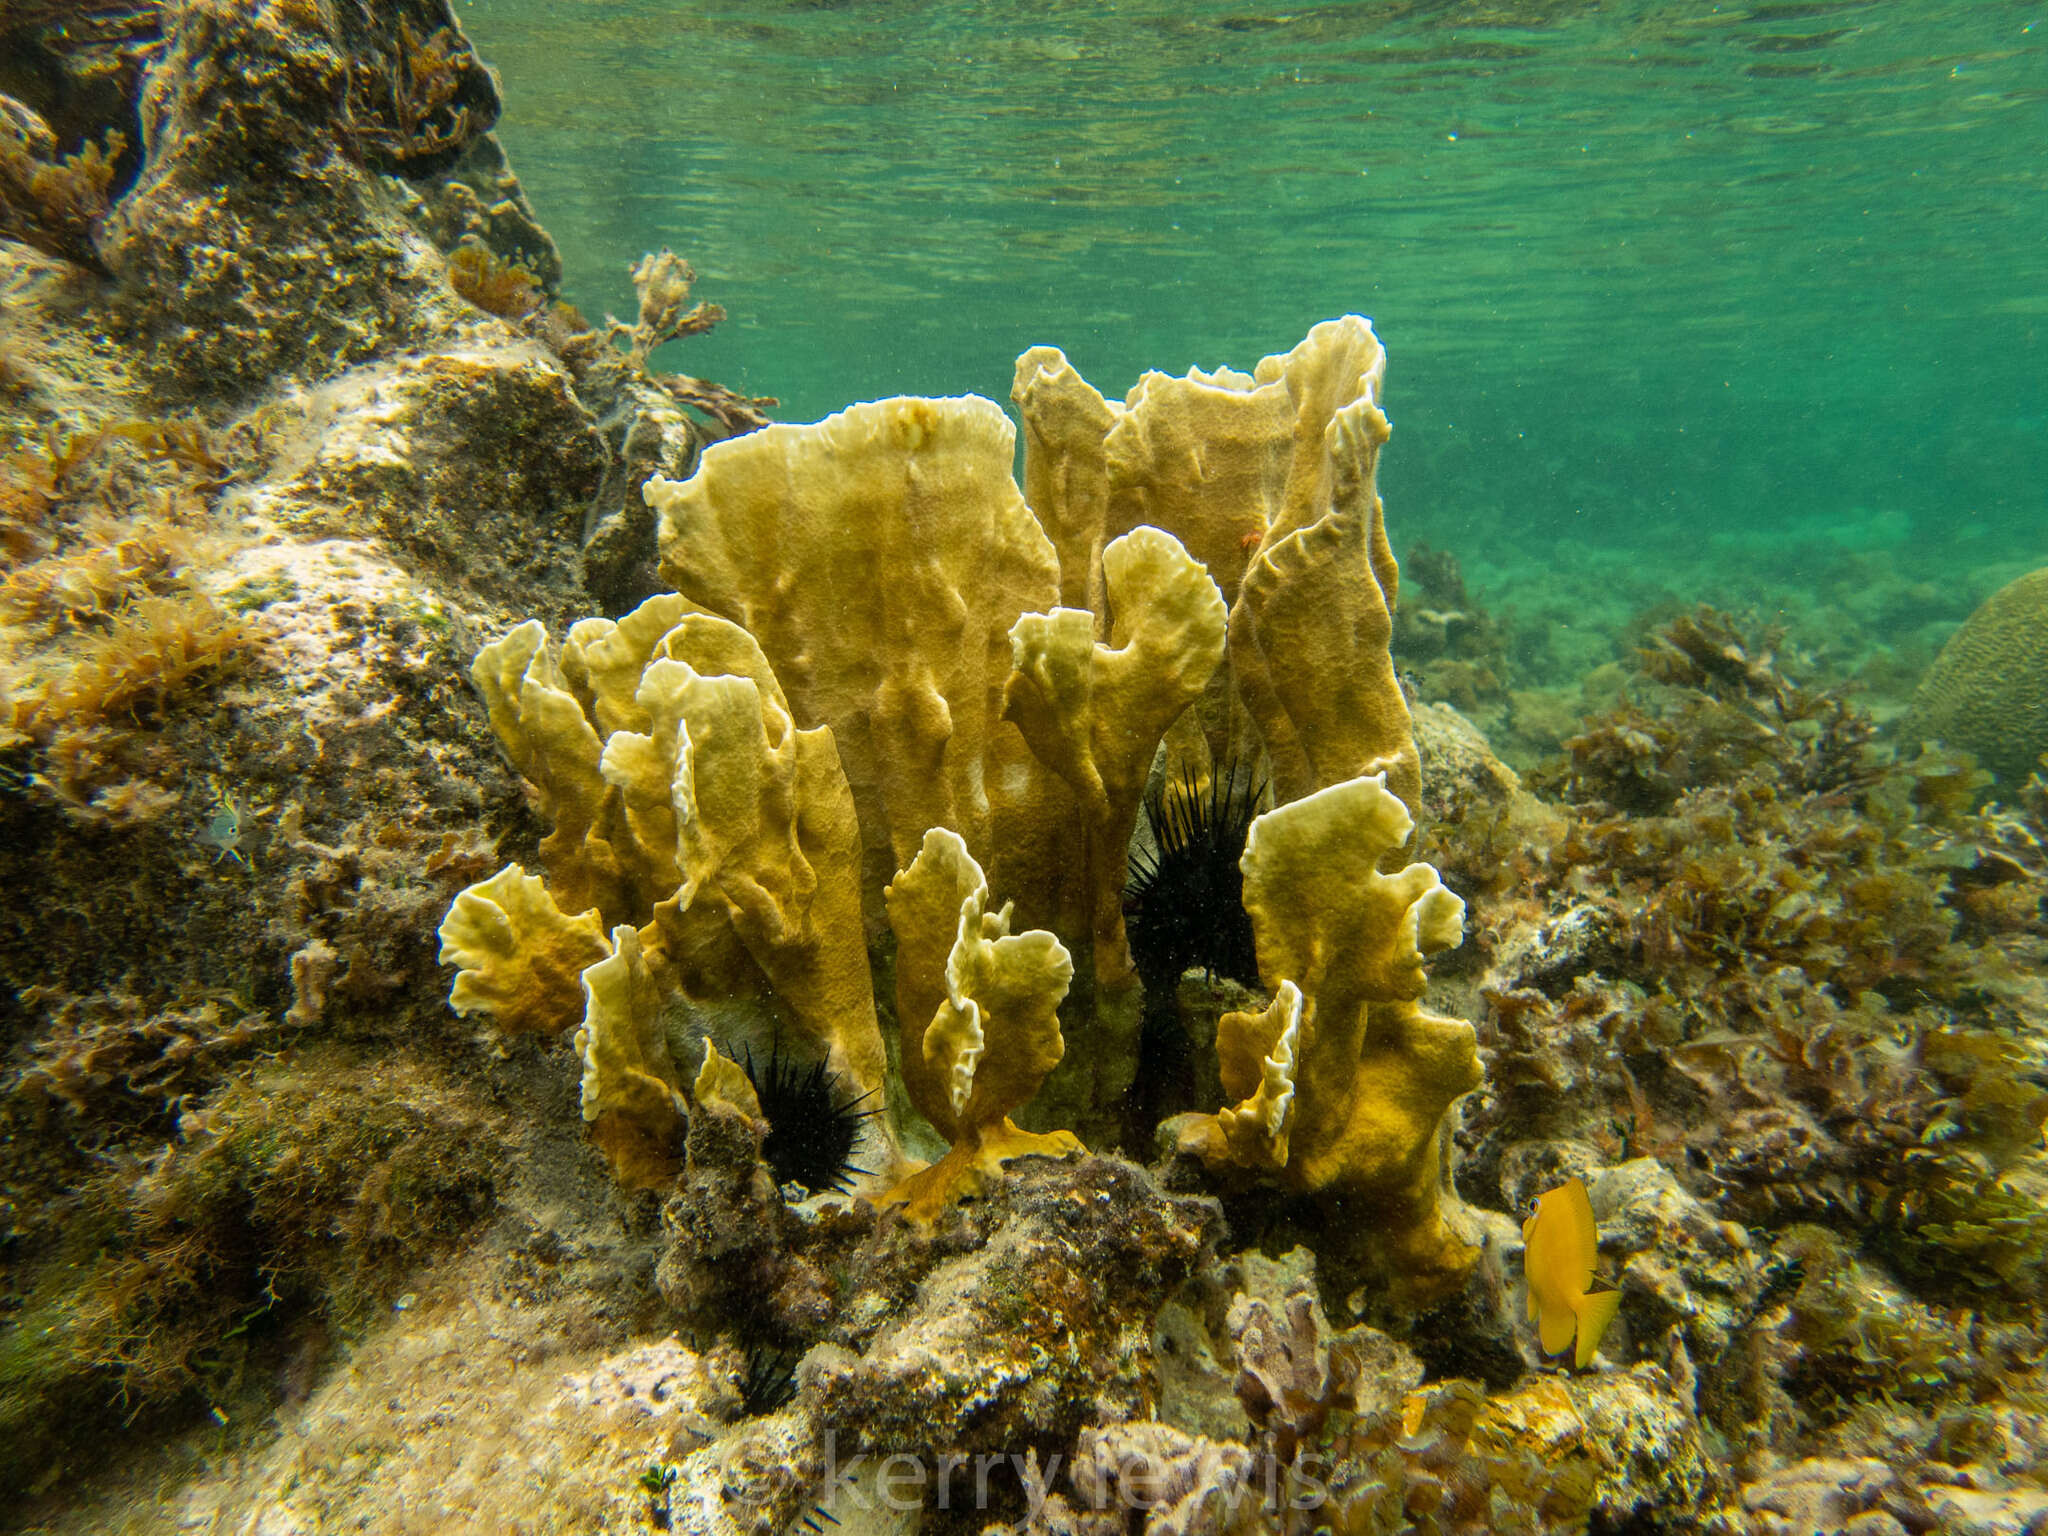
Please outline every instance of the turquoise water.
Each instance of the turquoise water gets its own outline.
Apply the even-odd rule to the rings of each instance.
[[[2048,556],[2048,3],[1346,4],[1260,12],[1229,4],[801,1],[681,6],[649,0],[479,0],[461,16],[507,90],[500,138],[567,259],[569,296],[591,312],[632,313],[627,269],[646,248],[674,245],[731,317],[715,334],[669,348],[661,363],[783,401],[778,416],[801,421],[882,393],[975,391],[1006,401],[1013,356],[1034,342],[1059,344],[1105,393],[1121,394],[1145,367],[1245,366],[1346,309],[1371,315],[1390,353],[1388,406],[1397,430],[1382,473],[1398,543],[1428,537],[1498,575],[1570,540],[1593,566],[1649,560],[1676,589],[1696,561],[1701,594],[1760,566],[1795,583],[1816,549],[1890,549],[1888,568],[1967,588]]]

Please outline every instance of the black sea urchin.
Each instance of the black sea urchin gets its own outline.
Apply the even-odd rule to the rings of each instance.
[[[1266,786],[1248,773],[1241,778],[1233,762],[1211,776],[1205,790],[1190,770],[1176,784],[1162,784],[1146,795],[1145,812],[1156,851],[1142,851],[1135,857],[1123,904],[1131,957],[1148,992],[1170,992],[1184,971],[1195,966],[1250,986],[1258,981],[1252,929],[1242,904],[1243,881],[1239,865],[1249,827]]]
[[[744,1412],[750,1417],[774,1412],[789,1402],[796,1393],[795,1371],[801,1355],[800,1351],[759,1344],[748,1347],[745,1357],[745,1376],[741,1384],[741,1395]]]
[[[806,1068],[785,1057],[778,1044],[763,1069],[757,1070],[749,1049],[743,1062],[769,1127],[761,1152],[779,1186],[794,1184],[811,1193],[850,1189],[853,1176],[870,1172],[851,1162],[863,1122],[880,1110],[858,1108],[874,1092],[847,1097],[839,1079],[822,1060]]]
[[[1191,772],[1148,793],[1144,807],[1154,847],[1136,855],[1123,902],[1129,948],[1144,990],[1136,1071],[1123,1104],[1123,1144],[1141,1155],[1163,1117],[1195,1105],[1197,1096],[1191,1049],[1177,1009],[1177,984],[1183,972],[1195,966],[1249,985],[1257,982],[1255,947],[1249,919],[1243,908],[1240,858],[1264,785],[1248,773],[1241,780],[1233,762],[1213,774],[1205,790]]]

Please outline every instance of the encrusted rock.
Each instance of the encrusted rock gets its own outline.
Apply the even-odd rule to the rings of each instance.
[[[657,1281],[670,1304],[685,1316],[738,1327],[756,1336],[791,1342],[815,1337],[831,1313],[835,1289],[816,1256],[835,1250],[843,1254],[858,1235],[872,1228],[872,1208],[836,1206],[805,1221],[785,1204],[761,1158],[762,1125],[724,1106],[700,1104],[692,1113],[686,1139],[687,1165],[664,1209],[664,1221],[672,1239],[657,1270]]]
[[[1533,988],[1555,999],[1569,991],[1575,982],[1604,967],[1611,969],[1622,937],[1620,918],[1609,908],[1597,902],[1580,902],[1568,905],[1539,924],[1520,929],[1494,956],[1494,984]]]
[[[1898,1521],[1884,1506],[1898,1496],[1898,1476],[1888,1464],[1874,1459],[1809,1459],[1787,1465],[1741,1489],[1740,1503],[1751,1518],[1751,1528],[1759,1536],[1833,1536],[1854,1530],[1861,1536],[1874,1536],[1885,1520]]]
[[[1594,1515],[1601,1527],[1610,1530],[1688,1530],[1723,1480],[1700,1437],[1700,1427],[1691,1407],[1663,1367],[1644,1364],[1625,1372],[1604,1372],[1571,1381],[1569,1387],[1592,1442],[1598,1446],[1601,1474],[1595,1488]]]
[[[1977,1488],[1961,1486],[1924,1486],[1921,1493],[1934,1516],[1940,1521],[1940,1529],[1954,1536],[2036,1536],[2048,1527],[2048,1491],[2036,1486]]]
[[[289,536],[373,536],[441,586],[462,588],[522,612],[550,612],[557,605],[535,599],[553,591],[583,605],[562,578],[577,570],[586,508],[605,478],[609,454],[564,365],[532,341],[516,340],[498,322],[482,322],[453,346],[366,365],[315,387],[288,389],[266,409],[271,467],[261,483],[227,498],[233,514],[259,516]]]
[[[1218,1536],[1241,1527],[1246,1511],[1257,1507],[1265,1494],[1257,1482],[1268,1464],[1246,1444],[1213,1442],[1158,1423],[1142,1422],[1082,1430],[1068,1471],[1075,1498],[1049,1494],[1026,1478],[1031,1530],[1054,1536],[1118,1536],[1127,1530],[1127,1511],[1143,1511],[1143,1536]]]
[[[960,1213],[980,1240],[924,1277],[907,1309],[881,1326],[859,1358],[818,1373],[818,1416],[841,1428],[842,1443],[885,1453],[902,1449],[932,1455],[1067,1445],[1084,1424],[1149,1415],[1160,1393],[1151,1353],[1151,1321],[1165,1298],[1188,1277],[1220,1218],[1212,1202],[1162,1194],[1141,1169],[1108,1157],[1015,1163],[985,1204]],[[921,1241],[899,1222],[893,1241]]]
[[[1677,1328],[1694,1359],[1716,1360],[1730,1344],[1735,1331],[1752,1321],[1763,1284],[1763,1264],[1743,1227],[1717,1218],[1679,1184],[1668,1168],[1655,1158],[1641,1158],[1595,1173],[1588,1187],[1605,1250],[1623,1253],[1619,1276],[1624,1295],[1620,1316],[1631,1338],[1647,1343]]]
[[[381,1307],[388,1284],[507,1201],[577,1250],[621,1245],[616,1209],[595,1235],[584,1151],[553,1130],[575,1080],[535,1066],[544,1045],[484,1046],[448,1015],[431,934],[453,891],[489,872],[497,840],[532,830],[464,674],[479,638],[520,612],[586,613],[585,515],[621,500],[609,417],[638,387],[616,349],[547,303],[560,266],[489,134],[498,93],[442,1],[347,7],[192,0],[175,5],[28,8],[8,19],[9,46],[53,61],[5,89],[66,95],[65,134],[111,156],[110,209],[33,251],[0,241],[0,428],[10,601],[0,629],[0,880],[38,892],[0,937],[0,969],[28,1092],[0,1094],[0,1137],[16,1150],[8,1257],[42,1317],[101,1316],[101,1336],[41,1325],[0,1403],[0,1502],[28,1482],[63,1490],[69,1435],[104,1457],[110,1401],[146,1425],[164,1408],[245,1413],[197,1368],[261,1391],[251,1320],[262,1318],[260,1354],[318,1353],[329,1330]],[[695,454],[679,414],[636,461],[678,468]],[[301,1114],[279,1083],[326,1082],[325,1114]],[[147,1209],[149,1180],[98,1168],[160,1171],[179,1197]],[[519,318],[481,307],[495,285],[531,301]],[[465,1128],[458,1157],[431,1156],[448,1127]]]
[[[1484,734],[1459,712],[1446,704],[1421,704],[1412,708],[1414,736],[1423,767],[1421,824],[1425,828],[1442,821],[1456,822],[1477,814],[1500,812],[1516,797],[1524,794],[1519,776],[1495,755]]]

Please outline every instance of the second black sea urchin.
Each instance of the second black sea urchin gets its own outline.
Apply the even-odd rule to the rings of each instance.
[[[785,1056],[778,1045],[764,1066],[757,1068],[750,1051],[743,1062],[769,1128],[761,1151],[779,1186],[795,1184],[812,1193],[850,1189],[853,1176],[869,1172],[852,1161],[863,1122],[879,1111],[859,1107],[870,1096],[851,1094],[823,1060],[806,1067]]]
[[[1236,763],[1226,763],[1203,784],[1188,770],[1176,782],[1159,785],[1147,794],[1144,808],[1154,847],[1135,856],[1123,905],[1132,960],[1148,992],[1170,992],[1182,972],[1194,967],[1253,986],[1258,980],[1252,928],[1242,904],[1243,878],[1238,864],[1264,787],[1249,771],[1240,775]]]

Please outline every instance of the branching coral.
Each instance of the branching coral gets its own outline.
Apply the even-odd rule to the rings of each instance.
[[[441,962],[461,968],[449,1002],[457,1014],[488,1013],[508,1033],[563,1031],[576,1021],[583,1002],[581,973],[607,956],[612,949],[594,910],[571,917],[560,910],[543,882],[514,864],[461,892],[441,925]]]
[[[1054,550],[1010,478],[1014,431],[992,403],[968,400],[901,399],[856,406],[811,427],[779,425],[708,448],[689,482],[650,481],[646,494],[661,519],[662,573],[686,599],[747,629],[766,654],[801,723],[830,728],[859,814],[868,920],[879,932],[882,887],[915,857],[929,827],[951,827],[1030,923],[1050,921],[1069,900],[1068,850],[1055,839],[1072,792],[1038,767],[1021,733],[1002,718],[1016,622],[1058,604]]]
[[[612,952],[581,972],[586,1004],[574,1044],[584,1063],[581,1087],[582,1113],[620,1182],[630,1188],[665,1188],[679,1168],[682,1133],[686,1117],[685,1101],[661,1021],[664,986],[649,964],[636,929],[622,923],[612,931]]]
[[[1202,720],[1173,750],[1197,759],[1237,736],[1273,770],[1282,802],[1375,771],[1412,807],[1419,783],[1408,715],[1386,651],[1397,579],[1373,477],[1388,425],[1375,404],[1384,357],[1365,322],[1352,317],[1317,327],[1291,354],[1264,360],[1255,374],[1148,375],[1125,408],[1110,407],[1049,348],[1020,359],[1016,395],[1026,422],[1028,507],[1005,471],[1013,448],[1008,424],[984,402],[904,400],[855,407],[814,428],[781,427],[710,450],[693,481],[647,489],[662,518],[664,572],[687,596],[758,635],[801,718],[831,725],[860,809],[871,919],[885,869],[906,865],[930,826],[952,827],[1025,919],[1085,942],[1099,1018],[1104,994],[1128,983],[1121,928],[1122,857],[1156,739],[1191,702]],[[1089,1059],[1129,1047],[1123,1031],[1082,1046]],[[1233,604],[1217,637],[1218,597]],[[1227,643],[1228,674],[1208,659]]]
[[[1126,853],[1156,746],[1168,728],[1201,693],[1223,657],[1225,609],[1215,584],[1174,538],[1155,528],[1141,527],[1113,541],[1102,553],[1103,591],[1113,617],[1108,644],[1095,641],[1095,615],[1069,607],[1021,617],[1011,632],[1013,671],[1004,691],[1004,717],[1016,722],[1039,761],[1052,768],[1076,794],[1085,823],[1084,857],[1091,879],[1093,953],[1098,977],[1111,984],[1122,980],[1130,968],[1123,918]]]
[[[1210,753],[1220,761],[1247,723],[1231,707],[1247,712],[1282,802],[1384,766],[1395,793],[1414,806],[1417,780],[1408,716],[1386,652],[1399,583],[1375,482],[1378,454],[1391,430],[1378,405],[1386,358],[1367,321],[1348,316],[1318,324],[1291,352],[1262,359],[1252,373],[1191,371],[1184,379],[1148,372],[1121,406],[1104,400],[1054,348],[1035,348],[1019,359],[1012,395],[1025,421],[1025,490],[1059,552],[1061,602],[1101,608],[1104,551],[1117,536],[1145,523],[1172,534],[1207,571],[1229,605],[1229,672],[1235,707],[1213,694],[1201,711]]]

